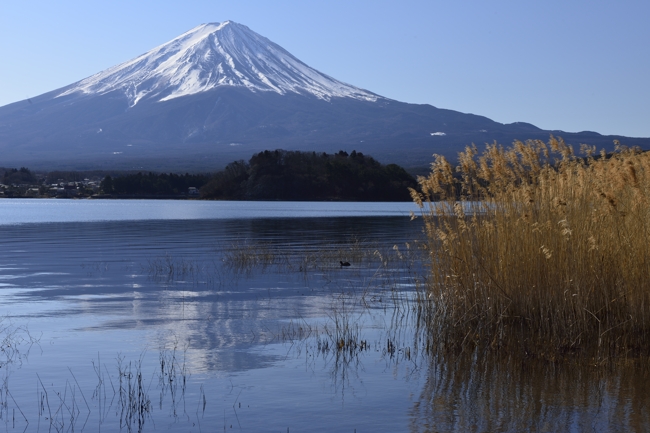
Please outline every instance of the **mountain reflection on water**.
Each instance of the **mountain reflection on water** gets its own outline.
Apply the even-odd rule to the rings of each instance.
[[[78,212],[66,223],[60,202],[6,200],[0,207],[16,204],[18,212],[41,212],[30,224],[0,224],[0,310],[6,330],[17,329],[13,337],[29,335],[39,340],[22,360],[3,368],[6,380],[0,390],[0,419],[10,431],[155,431],[367,431],[644,431],[650,426],[647,369],[632,365],[612,369],[540,364],[531,360],[487,359],[472,355],[437,357],[425,353],[411,300],[427,270],[416,240],[423,240],[421,220],[409,221],[407,204],[384,211],[378,204],[333,203],[334,213],[319,207],[320,216],[294,217],[315,211],[315,206],[290,204],[293,214],[264,219],[264,204],[191,204],[184,202],[117,202],[105,204],[70,202]],[[136,377],[143,379],[142,401],[122,390],[137,389]],[[282,203],[269,203],[269,213],[282,210]],[[30,342],[15,340],[25,356]],[[133,220],[115,216],[122,213],[142,216]],[[46,222],[49,208],[55,208],[53,222]],[[214,215],[219,206],[228,206],[226,213]],[[341,268],[339,261],[351,261],[351,268]],[[139,403],[137,412],[127,402]]]

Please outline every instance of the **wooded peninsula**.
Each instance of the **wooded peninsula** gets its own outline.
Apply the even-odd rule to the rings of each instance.
[[[52,172],[40,174],[34,173],[24,167],[17,169],[5,169],[0,186],[0,197],[82,197],[105,198],[195,198],[219,200],[353,201],[407,201],[411,200],[408,188],[418,188],[414,177],[396,164],[383,165],[370,156],[354,151],[349,154],[343,150],[334,154],[279,150],[267,151],[254,154],[248,162],[241,160],[232,162],[216,174],[185,174],[142,172]]]

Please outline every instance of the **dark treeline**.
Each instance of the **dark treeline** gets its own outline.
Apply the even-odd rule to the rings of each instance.
[[[278,150],[261,152],[253,156],[248,163],[242,160],[230,163],[224,170],[216,174],[201,190],[201,197],[212,199],[251,200],[343,200],[366,201],[407,201],[411,200],[407,187],[417,188],[416,180],[401,167],[394,164],[382,165],[371,157],[355,151],[350,154],[342,151],[336,154]]]
[[[37,178],[35,174],[25,167],[21,167],[20,169],[12,168],[4,168],[0,169],[3,172],[0,183],[7,185],[10,184],[29,184],[37,182]]]
[[[127,174],[130,172],[120,171],[107,171],[103,170],[81,171],[71,171],[73,170],[65,171],[57,170],[48,172],[44,175],[46,183],[51,184],[62,182],[75,182],[82,181],[85,179],[101,179],[108,175],[116,176],[117,175]]]
[[[207,183],[210,178],[210,175],[198,174],[188,174],[181,175],[170,173],[169,174],[163,173],[159,174],[150,172],[146,174],[139,172],[136,174],[131,174],[114,177],[106,176],[101,183],[101,189],[105,194],[122,195],[183,195],[187,194],[190,187],[199,188]]]
[[[100,180],[109,175],[113,177],[124,176],[137,173],[134,171],[114,170],[110,171],[104,170],[76,171],[72,170],[60,171],[62,170],[46,171],[33,171],[25,167],[19,169],[15,168],[0,167],[0,183],[7,184],[29,184],[44,183],[49,185],[64,182],[80,182],[86,179],[96,180]]]
[[[383,165],[371,157],[355,151],[349,154],[343,151],[333,154],[310,152],[276,150],[257,153],[247,162],[240,160],[228,164],[225,169],[215,174],[187,174],[139,172],[99,171],[56,171],[35,173],[26,168],[0,168],[0,195],[6,197],[123,197],[170,198],[199,197],[207,199],[236,200],[318,200],[381,201],[410,201],[409,187],[418,189],[416,180],[401,167],[394,164]]]

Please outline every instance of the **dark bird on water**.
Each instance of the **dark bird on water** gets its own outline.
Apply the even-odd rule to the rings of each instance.
[[[341,268],[342,267],[347,267],[351,266],[349,262],[345,261],[347,262],[340,261]]]

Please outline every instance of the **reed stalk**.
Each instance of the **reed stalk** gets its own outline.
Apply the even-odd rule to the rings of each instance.
[[[464,349],[469,346],[502,349],[553,360],[577,353],[598,362],[619,358],[650,356],[650,154],[617,145],[615,153],[595,155],[595,149],[583,146],[584,157],[578,157],[562,139],[551,137],[548,143],[538,140],[516,142],[508,149],[496,144],[488,145],[482,155],[474,145],[459,154],[459,166],[453,167],[443,156],[435,156],[430,176],[419,178],[421,192],[411,191],[413,199],[423,210],[430,253],[430,279],[421,303],[425,306],[423,317],[437,347]]]

